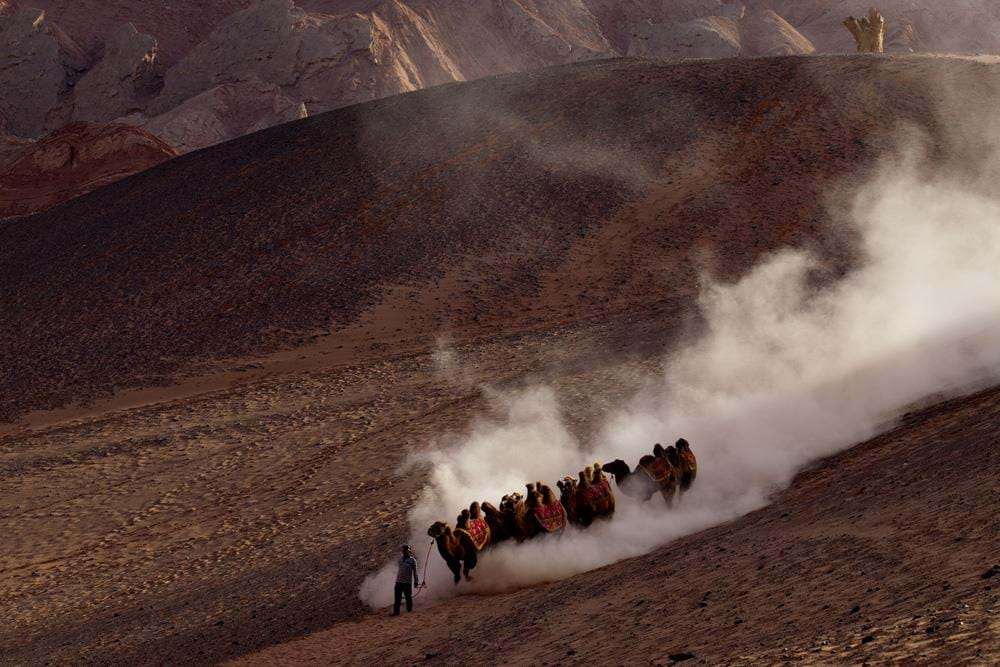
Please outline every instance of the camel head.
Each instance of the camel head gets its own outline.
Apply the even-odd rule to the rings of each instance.
[[[481,504],[481,509],[483,514],[488,515],[494,515],[498,514],[502,511],[488,501],[483,501]]]
[[[451,535],[451,529],[446,522],[437,521],[428,528],[427,534],[434,539]]]
[[[622,459],[616,459],[616,460],[603,464],[602,467],[603,471],[607,472],[617,477],[622,476],[626,476],[632,472],[630,468]]]

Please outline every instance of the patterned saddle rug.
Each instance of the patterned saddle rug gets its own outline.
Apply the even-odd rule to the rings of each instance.
[[[602,514],[609,511],[612,503],[612,493],[607,477],[601,479],[600,484],[594,484],[588,487],[586,491],[587,497],[596,514]]]
[[[688,449],[680,450],[680,455],[683,459],[690,467],[692,471],[697,471],[697,462],[695,456],[692,451]]]
[[[567,518],[565,510],[561,502],[557,500],[554,502],[546,505],[542,505],[534,509],[534,515],[543,530],[549,533],[554,533],[562,531],[565,527],[567,522]]]
[[[663,458],[650,455],[646,455],[641,458],[638,466],[650,479],[659,484],[663,484],[669,481],[673,474],[673,469],[669,462]]]
[[[469,519],[466,528],[457,530],[465,533],[469,536],[477,551],[483,550],[489,542],[491,534],[489,526],[485,519],[481,517],[476,519]]]

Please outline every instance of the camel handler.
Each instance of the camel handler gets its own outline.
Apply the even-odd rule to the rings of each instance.
[[[400,613],[401,600],[405,595],[407,612],[411,612],[413,607],[413,586],[420,587],[417,559],[411,555],[409,546],[405,544],[401,546],[401,556],[399,560],[394,592],[394,598],[393,615],[397,617]]]

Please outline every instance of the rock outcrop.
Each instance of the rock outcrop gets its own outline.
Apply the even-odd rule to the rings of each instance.
[[[75,86],[73,119],[79,121],[104,121],[126,115],[140,109],[155,82],[155,61],[157,53],[157,41],[151,36],[142,34],[129,22],[121,27],[107,40],[102,59]]]
[[[744,54],[752,56],[805,55],[813,53],[816,49],[811,42],[783,18],[772,10],[747,11],[740,25],[740,31]]]
[[[263,82],[255,77],[244,81],[219,85],[189,99],[159,116],[149,119],[135,117],[122,120],[140,125],[183,153],[202,148],[276,125],[306,117],[308,113],[304,104],[293,100],[283,94],[279,86]]]
[[[150,108],[152,114],[164,113],[188,99],[218,86],[254,79],[283,88],[294,87],[304,100],[316,101],[338,94],[329,85],[339,83],[329,73],[356,52],[372,50],[375,31],[370,20],[360,16],[331,20],[311,15],[295,5],[292,0],[259,0],[251,7],[224,20],[208,38],[166,73],[163,91]]]
[[[885,21],[881,14],[876,8],[872,7],[867,17],[858,18],[850,17],[844,21],[845,27],[849,30],[855,41],[858,52],[869,53],[884,53]]]
[[[170,9],[139,0],[25,0],[41,9],[15,9],[26,4],[0,2],[0,134],[33,139],[70,121],[121,122],[151,129],[184,153],[283,122],[382,97],[441,84],[580,61],[625,55],[655,58],[707,58],[849,52],[857,49],[902,52],[935,50],[1000,52],[1000,5],[992,0],[967,0],[959,10],[934,0],[880,0],[881,13],[848,22],[859,41],[854,45],[843,25],[844,13],[866,13],[870,0],[505,0],[436,1],[432,0],[218,0],[207,5],[193,0],[173,0]]]
[[[736,56],[801,55],[812,53],[815,49],[811,42],[780,16],[770,10],[747,10],[743,5],[729,5],[720,7],[726,13],[680,22],[655,24],[649,21],[642,22],[634,27],[627,54],[631,56],[665,58],[719,58]]]
[[[47,20],[45,12],[37,9],[23,9],[9,16],[0,16],[0,90],[4,91],[0,99],[0,113],[7,131],[18,136],[30,138],[36,137],[44,131],[49,114],[56,108],[66,87],[68,77],[83,69],[86,58],[79,47],[56,26]]]
[[[143,129],[121,125],[97,125],[73,123],[25,147],[0,169],[0,218],[37,212],[147,168],[178,155],[173,148]]]
[[[738,56],[741,50],[741,40],[738,20],[730,17],[710,16],[680,23],[655,24],[648,21],[638,24],[634,28],[627,55],[638,57],[673,58],[718,58]]]

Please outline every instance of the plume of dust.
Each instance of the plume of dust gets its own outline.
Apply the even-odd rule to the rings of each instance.
[[[736,284],[706,287],[699,302],[708,324],[704,336],[666,360],[663,378],[607,419],[594,451],[585,451],[563,424],[556,394],[543,386],[493,398],[502,418],[476,421],[456,444],[435,447],[418,458],[429,465],[428,482],[410,516],[414,545],[427,544],[426,528],[437,519],[450,521],[473,500],[492,501],[536,478],[550,484],[592,462],[622,458],[631,465],[655,443],[686,436],[699,458],[699,476],[692,490],[669,512],[658,497],[642,506],[619,494],[614,520],[521,544],[504,544],[483,554],[471,581],[455,587],[440,556],[430,554],[428,599],[464,592],[495,592],[558,579],[652,550],[681,535],[729,520],[763,505],[806,464],[875,435],[910,405],[932,394],[956,394],[995,380],[1000,369],[1000,203],[951,181],[921,179],[914,162],[886,171],[855,197],[851,218],[861,240],[862,261],[848,276],[825,287],[813,287],[811,277],[823,268],[819,259],[805,250],[775,253]],[[374,608],[390,603],[395,562],[366,578],[359,595]]]

